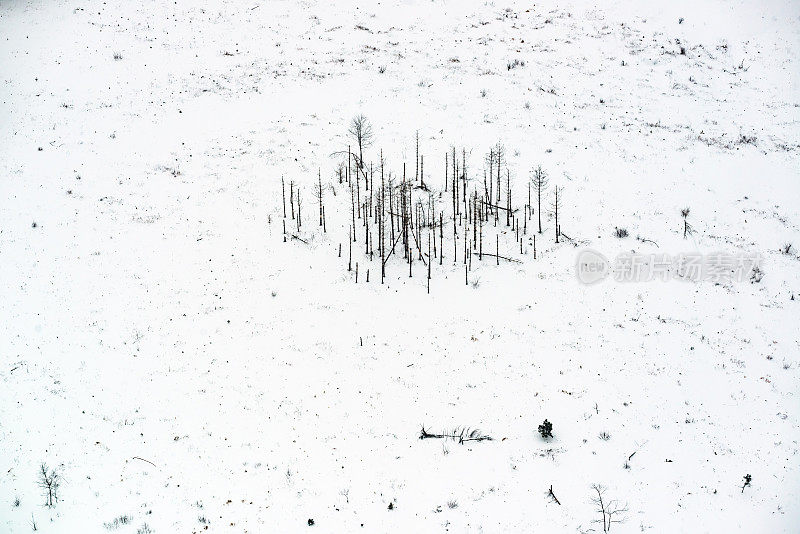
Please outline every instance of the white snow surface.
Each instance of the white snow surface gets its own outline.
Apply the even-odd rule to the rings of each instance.
[[[3,0],[0,11],[0,532],[87,533],[100,532],[603,532],[590,487],[598,483],[627,510],[611,532],[800,532],[800,164],[800,3],[776,1],[624,2],[504,2],[390,0],[386,2]],[[554,221],[548,212],[535,261],[527,247],[521,263],[475,262],[465,286],[463,263],[434,265],[429,295],[421,266],[410,279],[401,260],[389,264],[384,285],[359,241],[352,252],[361,269],[358,285],[347,268],[349,193],[334,174],[352,117],[361,112],[372,121],[376,138],[365,157],[377,163],[380,149],[395,174],[414,162],[417,130],[431,187],[443,188],[445,151],[462,147],[472,176],[482,175],[484,154],[500,140],[505,146],[515,196],[525,196],[531,169],[540,164],[563,190],[562,232],[611,258],[621,252],[759,253],[765,278],[759,283],[698,281],[580,284],[575,277],[576,246],[554,242]],[[284,244],[281,177],[300,186],[307,222]],[[494,438],[480,443],[418,438],[422,424],[433,433],[469,425]],[[57,503],[48,509],[36,481],[43,461],[63,475]],[[320,171],[327,191],[327,233],[316,225],[313,187]],[[684,239],[680,209],[687,207],[696,232]],[[554,438],[542,440],[536,428],[546,418],[554,424]],[[616,226],[630,230],[627,240],[613,237]],[[514,254],[514,240],[501,242],[504,254]]]

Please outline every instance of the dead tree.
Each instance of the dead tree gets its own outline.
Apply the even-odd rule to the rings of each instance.
[[[562,205],[562,199],[559,195],[561,188],[555,185],[554,190],[555,195],[554,200],[551,205],[551,208],[554,214],[555,218],[555,226],[556,230],[555,234],[555,242],[559,243],[560,232],[559,215],[559,211]]]
[[[323,226],[323,213],[324,209],[323,204],[323,187],[321,181],[321,168],[318,173],[318,183],[315,189],[315,196],[317,197],[319,208],[319,226]]]
[[[299,189],[298,188],[297,201],[297,228],[299,232],[299,230],[301,226],[301,197]]]
[[[290,181],[290,198],[291,216],[293,220],[295,219],[294,206],[294,188],[293,181]]]
[[[362,113],[352,119],[349,130],[349,134],[354,138],[358,147],[358,159],[356,163],[358,170],[363,171],[364,165],[363,153],[365,149],[372,145],[374,137],[371,123]]]
[[[539,165],[534,172],[532,183],[536,192],[538,209],[538,233],[542,234],[541,208],[542,194],[546,189],[548,185],[548,180],[546,174]]]
[[[439,226],[440,236],[440,250],[439,254],[440,266],[442,265],[444,252],[443,235],[443,212],[440,212]]]
[[[511,221],[511,198],[510,175],[510,171],[507,170],[507,207],[506,211],[507,215],[507,226],[509,226]]]
[[[390,230],[390,238],[392,245],[392,252],[394,252],[395,242],[395,218],[393,201],[394,193],[394,186],[393,181],[390,173],[389,184],[389,208]]]
[[[496,171],[497,181],[496,201],[499,206],[501,198],[501,168],[503,159],[505,156],[505,151],[503,146],[499,141],[496,146],[495,153],[497,161],[497,167]]]
[[[355,242],[356,241],[355,226],[356,213],[355,208],[355,202],[353,185],[351,180],[349,180],[349,176],[350,172],[349,167],[347,172],[350,191],[351,203],[352,220],[350,241]]]
[[[684,231],[683,236],[685,240],[688,234],[692,234],[693,230],[692,226],[688,222],[688,216],[690,212],[690,208],[687,207],[681,210],[681,215],[684,221]]]
[[[40,467],[38,486],[42,489],[45,499],[47,507],[53,507],[58,499],[58,491],[60,484],[60,475],[56,468],[49,469],[47,465],[43,463]]]
[[[488,178],[489,176],[488,185],[488,192],[486,192],[488,196],[487,200],[490,207],[493,200],[494,186],[493,187],[494,180],[494,176],[493,172],[495,155],[494,148],[493,146],[487,156],[487,160],[489,165]],[[486,189],[486,186],[483,188]]]
[[[284,220],[286,217],[286,213],[287,215],[285,201],[286,200],[285,195],[285,185],[284,178],[282,175],[281,179],[282,187],[282,192],[283,210],[283,214]]]
[[[444,188],[444,192],[448,192],[448,154],[446,150],[445,153],[445,178],[444,182],[445,186]]]
[[[591,502],[597,506],[597,512],[601,514],[601,519],[594,520],[593,522],[602,523],[603,527],[603,532],[606,533],[610,531],[612,524],[617,523],[621,523],[625,521],[624,513],[627,512],[627,507],[619,504],[617,500],[604,500],[604,496],[606,489],[604,486],[593,484],[592,488],[598,496],[592,497]]]
[[[484,434],[478,429],[474,429],[467,427],[458,427],[450,431],[446,431],[441,433],[432,433],[426,430],[423,425],[419,437],[420,440],[436,438],[437,439],[450,439],[456,441],[460,444],[472,441],[482,442],[483,441],[491,441],[494,439],[491,436]]]
[[[383,153],[381,149],[380,158],[380,163],[381,167],[380,171],[381,179],[380,197],[379,206],[379,244],[381,260],[381,284],[384,284],[385,274],[385,187],[384,164]]]

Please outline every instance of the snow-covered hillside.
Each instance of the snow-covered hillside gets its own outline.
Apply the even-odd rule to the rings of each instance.
[[[592,485],[604,486],[604,504],[617,500],[612,532],[797,532],[800,527],[800,98],[800,4],[772,1],[556,3],[391,0],[379,3],[233,0],[166,2],[5,0],[0,5],[0,533],[370,532],[604,532]],[[444,213],[445,261],[431,267],[430,294],[423,262],[414,263],[412,278],[400,255],[390,258],[382,285],[379,259],[365,254],[361,228],[352,252],[361,272],[348,271],[351,191],[335,174],[352,139],[347,128],[358,113],[371,121],[375,140],[363,158],[378,166],[381,151],[395,179],[415,167],[417,131],[433,203]],[[503,174],[522,213],[533,169],[540,164],[549,176],[535,260],[532,251],[534,213],[518,236],[502,221],[488,225],[490,249],[517,261],[471,258],[465,275],[461,233],[453,246],[451,191],[444,192],[446,155],[454,149],[469,171],[469,191],[481,190],[487,155],[498,143],[504,147]],[[620,254],[760,254],[760,281],[683,280],[581,284],[576,277],[576,257],[587,246],[611,259]],[[283,214],[282,179],[302,194],[304,225]],[[62,479],[54,506],[45,506],[39,471],[43,462]],[[493,440],[419,439],[422,426],[433,434],[475,427]],[[326,229],[317,225],[314,189],[321,179],[326,197]],[[555,187],[561,188],[560,243],[551,206]],[[551,439],[536,431],[545,418],[554,425]],[[694,231],[684,236],[683,208]]]

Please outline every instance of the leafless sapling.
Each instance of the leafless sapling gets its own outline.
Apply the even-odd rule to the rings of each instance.
[[[363,114],[359,114],[352,119],[349,130],[349,134],[354,138],[358,147],[358,159],[356,163],[358,170],[363,170],[364,166],[363,151],[373,144],[374,138],[372,126],[368,119]]]
[[[597,495],[591,498],[591,502],[597,506],[597,512],[601,514],[601,519],[594,520],[593,522],[603,523],[603,532],[606,533],[610,531],[612,524],[617,523],[621,523],[625,521],[624,515],[628,508],[615,500],[605,500],[604,497],[606,489],[603,485],[593,484],[592,488]]]
[[[688,222],[688,216],[690,213],[690,209],[688,207],[681,210],[681,215],[684,221],[684,230],[683,235],[684,239],[693,232],[693,228]]]
[[[556,229],[555,236],[555,242],[559,243],[560,232],[559,217],[559,212],[562,205],[562,199],[559,195],[559,193],[562,189],[555,185],[554,190],[555,195],[551,207],[555,217],[555,225]]]
[[[60,474],[56,468],[49,469],[47,465],[42,463],[40,467],[38,485],[42,489],[45,500],[45,505],[52,508],[58,500],[58,490],[60,486]]]

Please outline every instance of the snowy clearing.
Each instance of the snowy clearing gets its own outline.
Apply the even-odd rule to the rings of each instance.
[[[219,0],[198,2],[7,1],[0,3],[0,265],[5,278],[0,293],[0,532],[84,533],[295,532],[797,532],[800,528],[800,112],[800,3],[768,2],[556,3],[391,0],[387,3]],[[758,254],[759,270],[746,278],[580,283],[575,258],[588,248],[611,260],[621,254]],[[374,142],[359,152],[348,130],[359,114],[368,119]],[[548,176],[541,207],[527,189],[539,165]],[[298,191],[303,221],[292,215]],[[381,153],[388,183],[379,185]]]

